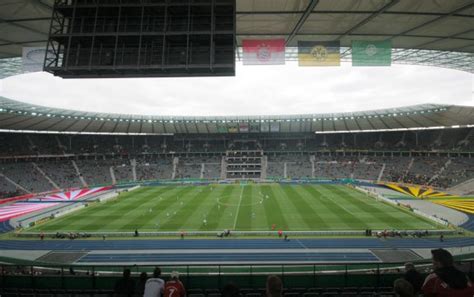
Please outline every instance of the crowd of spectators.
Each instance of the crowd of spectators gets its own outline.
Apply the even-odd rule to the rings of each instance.
[[[295,179],[308,178],[339,179],[350,178],[363,180],[376,181],[380,178],[381,181],[399,182],[429,186],[444,189],[452,186],[474,177],[474,158],[459,156],[397,156],[347,155],[335,154],[317,155],[297,153],[268,153],[266,167],[258,165],[258,169],[265,170],[268,178],[284,178]],[[82,159],[75,160],[79,173],[75,169],[73,161],[69,159],[41,159],[33,161],[21,161],[0,163],[0,198],[30,192],[36,193],[54,190],[56,185],[63,190],[85,186],[82,181],[88,186],[99,185],[108,185],[113,183],[112,172],[116,183],[131,181],[135,180],[140,181],[146,180],[169,179],[173,176],[173,156],[155,155],[144,157],[140,156],[132,159],[120,157],[112,158]],[[220,178],[222,155],[207,156],[203,155],[178,157],[174,178]]]
[[[0,134],[0,155],[8,157],[0,162],[0,173],[6,176],[8,180],[0,175],[0,198],[30,192],[43,192],[53,190],[56,186],[62,189],[76,188],[86,185],[103,185],[134,180],[138,181],[177,178],[219,178],[222,174],[222,159],[227,150],[249,149],[262,150],[268,158],[264,168],[267,177],[284,178],[351,178],[365,180],[377,180],[399,182],[432,186],[438,188],[447,188],[474,177],[474,159],[466,154],[461,156],[458,152],[474,150],[474,129],[438,130],[409,132],[391,132],[324,134],[291,134],[278,133],[258,136],[234,134],[212,135],[121,136],[107,135],[94,136],[86,135],[19,134],[9,133]],[[173,166],[173,157],[179,157],[179,162]],[[440,150],[449,150],[450,154],[439,153]]]
[[[179,152],[221,152],[231,149],[259,149],[269,152],[288,152],[309,151],[324,149],[364,150],[391,151],[437,151],[441,150],[460,151],[472,151],[474,147],[474,135],[472,127],[463,129],[415,131],[405,132],[340,133],[332,134],[296,133],[288,134],[282,133],[254,135],[227,134],[215,135],[169,135],[157,136],[75,135],[27,134],[1,133],[0,138],[0,156],[23,155],[56,154],[92,154],[123,155],[140,155]]]

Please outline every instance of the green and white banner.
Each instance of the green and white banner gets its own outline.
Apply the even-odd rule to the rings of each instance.
[[[391,66],[391,49],[392,49],[390,41],[352,41],[352,66]]]

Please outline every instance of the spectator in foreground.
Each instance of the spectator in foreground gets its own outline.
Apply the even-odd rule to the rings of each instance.
[[[281,279],[277,276],[275,275],[271,275],[267,277],[266,288],[266,296],[269,297],[281,297],[282,295],[283,287]]]
[[[223,288],[221,292],[221,297],[240,297],[240,290],[238,286],[234,283],[227,283]]]
[[[116,296],[125,297],[129,297],[133,296],[135,288],[135,283],[133,279],[131,277],[131,273],[130,269],[124,269],[123,273],[123,277],[118,280],[115,284],[114,289],[114,295]]]
[[[415,297],[413,286],[406,280],[401,278],[398,279],[394,281],[394,291],[397,297]]]
[[[142,297],[144,293],[146,281],[147,281],[148,276],[146,272],[142,272],[140,275],[136,288],[135,292],[136,294],[134,295]]]
[[[435,249],[431,251],[434,272],[427,276],[422,288],[423,295],[426,297],[472,297],[474,293],[473,287],[467,276],[461,271],[455,268],[452,255],[446,250],[442,249]]]
[[[165,284],[164,293],[164,297],[185,297],[186,295],[186,291],[182,283],[179,279],[179,274],[176,270],[171,272],[170,280]]]
[[[423,278],[421,274],[417,271],[413,263],[409,262],[405,264],[405,268],[406,272],[405,271],[404,279],[409,282],[412,286],[413,288],[414,294],[418,294],[421,292],[421,288],[423,284]]]
[[[161,275],[161,270],[158,266],[157,268],[155,268],[153,273],[153,277],[147,280],[145,284],[145,287],[143,297],[161,297],[163,293],[165,283],[163,279],[159,278]]]

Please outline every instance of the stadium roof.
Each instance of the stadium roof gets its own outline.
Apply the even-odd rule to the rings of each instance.
[[[248,128],[257,126],[260,132],[262,127],[267,127],[266,131],[271,130],[275,126],[274,132],[291,133],[302,133],[307,132],[326,133],[371,131],[431,129],[457,127],[474,127],[474,107],[427,104],[396,108],[357,112],[318,114],[269,116],[208,116],[204,117],[186,116],[162,116],[140,115],[112,114],[85,112],[53,108],[29,104],[0,97],[0,130],[59,132],[66,133],[162,134],[195,133],[203,134],[237,132],[242,124]]]
[[[298,40],[314,40],[325,41],[340,40],[342,46],[343,62],[350,59],[350,45],[352,40],[391,40],[394,50],[392,59],[394,63],[420,65],[427,65],[457,69],[474,73],[474,2],[470,0],[451,0],[447,1],[427,0],[354,0],[349,1],[337,0],[237,0],[237,44],[241,45],[242,39],[251,38],[285,38],[288,46],[287,59],[296,59],[295,46]],[[47,41],[54,0],[10,0],[0,2],[0,77],[21,73],[21,62],[22,46],[45,46]],[[236,54],[237,59],[241,58],[240,49]],[[164,0],[153,0],[157,3]]]

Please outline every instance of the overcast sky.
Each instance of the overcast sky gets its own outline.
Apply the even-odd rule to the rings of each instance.
[[[178,78],[108,79],[91,79],[66,80],[44,73],[26,74],[7,78],[0,81],[0,96],[40,105],[88,111],[136,114],[171,115],[263,115],[325,113],[366,110],[395,107],[426,103],[451,104],[474,106],[474,75],[461,71],[430,67],[395,65],[391,67],[352,67],[346,64],[339,67],[299,67],[293,61],[284,66],[244,66],[237,64],[236,77],[210,78]]]

